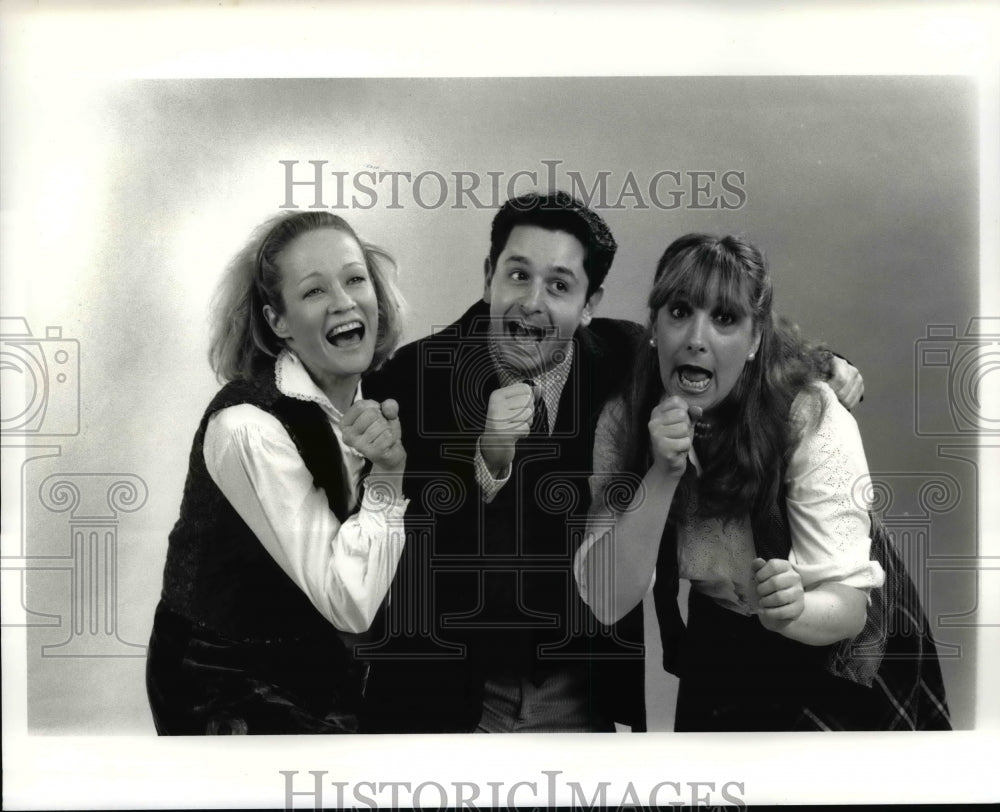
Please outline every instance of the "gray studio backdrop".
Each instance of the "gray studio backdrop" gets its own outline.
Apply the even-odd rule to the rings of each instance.
[[[410,310],[407,339],[449,323],[480,295],[492,208],[509,193],[554,186],[590,193],[621,244],[600,312],[639,320],[655,261],[672,238],[691,230],[745,233],[764,247],[772,262],[779,309],[853,361],[865,374],[867,396],[856,411],[885,518],[909,552],[942,648],[944,670],[957,727],[974,727],[975,626],[978,589],[991,588],[962,563],[978,553],[976,358],[988,329],[978,316],[978,182],[976,99],[971,81],[945,77],[691,78],[136,81],[106,86],[70,105],[54,123],[77,128],[56,160],[65,168],[59,193],[17,205],[19,256],[31,256],[34,283],[21,311],[4,304],[5,332],[31,331],[50,376],[64,362],[74,371],[44,391],[50,410],[13,429],[59,450],[58,457],[35,450],[20,476],[28,617],[29,731],[61,734],[154,732],[145,701],[142,657],[158,595],[168,533],[176,517],[192,436],[203,409],[217,387],[206,361],[208,303],[222,268],[253,226],[284,204],[314,205],[317,189],[307,183],[321,171],[320,203],[346,216],[363,237],[395,253]],[[650,622],[648,695],[651,730],[671,729],[674,682],[660,670],[654,623]],[[21,168],[13,189],[30,188]]]

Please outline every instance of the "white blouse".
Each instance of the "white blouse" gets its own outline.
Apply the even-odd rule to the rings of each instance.
[[[341,631],[359,633],[367,630],[387,592],[402,553],[404,539],[403,517],[408,501],[390,489],[366,489],[359,509],[342,524],[330,509],[325,491],[318,487],[283,425],[276,417],[251,404],[240,404],[220,410],[209,419],[204,442],[204,459],[212,479],[285,573],[300,587],[320,613]],[[342,450],[344,477],[352,493],[356,493],[365,459],[344,445],[339,423],[340,414],[311,378],[297,356],[287,350],[280,355],[276,367],[276,386],[286,396],[318,403],[328,418]],[[361,399],[360,385],[354,400]]]
[[[792,417],[801,436],[789,459],[785,477],[787,514],[792,546],[788,559],[800,576],[806,591],[822,583],[836,582],[867,591],[883,584],[884,574],[879,563],[870,559],[870,478],[860,434],[855,421],[826,383],[820,383],[798,395],[792,407]],[[693,588],[709,596],[728,609],[745,614],[757,614],[758,607],[750,562],[756,557],[749,517],[728,522],[715,518],[689,517],[678,530],[678,560],[681,577],[689,579]],[[600,419],[595,436],[592,528],[600,535],[614,516],[604,505],[604,492],[617,465],[618,451],[612,448],[614,429],[622,414],[622,402],[609,403]],[[577,553],[576,574],[586,601],[582,572],[583,559],[597,538],[590,537]],[[692,450],[688,456],[700,474],[698,459]]]

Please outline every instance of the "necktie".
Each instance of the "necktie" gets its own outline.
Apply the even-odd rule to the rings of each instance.
[[[523,381],[531,387],[534,395],[534,404],[532,420],[529,432],[529,436],[547,438],[549,435],[549,422],[547,409],[544,398],[542,394],[541,387],[537,386],[533,380],[528,379]]]

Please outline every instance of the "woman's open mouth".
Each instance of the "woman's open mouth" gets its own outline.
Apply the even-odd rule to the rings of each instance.
[[[326,338],[329,343],[339,348],[345,348],[358,345],[362,342],[365,334],[365,327],[361,321],[355,320],[336,326],[326,334]]]
[[[703,368],[692,365],[682,365],[676,368],[676,375],[679,386],[683,391],[692,394],[700,394],[706,391],[709,386],[713,376],[711,372]]]

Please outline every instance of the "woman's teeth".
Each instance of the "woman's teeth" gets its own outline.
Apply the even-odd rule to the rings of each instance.
[[[365,330],[364,325],[359,321],[352,321],[336,327],[327,334],[327,341],[332,344],[339,347],[348,346],[360,343],[363,338]]]
[[[679,369],[677,374],[681,387],[688,391],[695,393],[704,392],[708,387],[712,377],[711,373],[704,370],[688,368]]]

